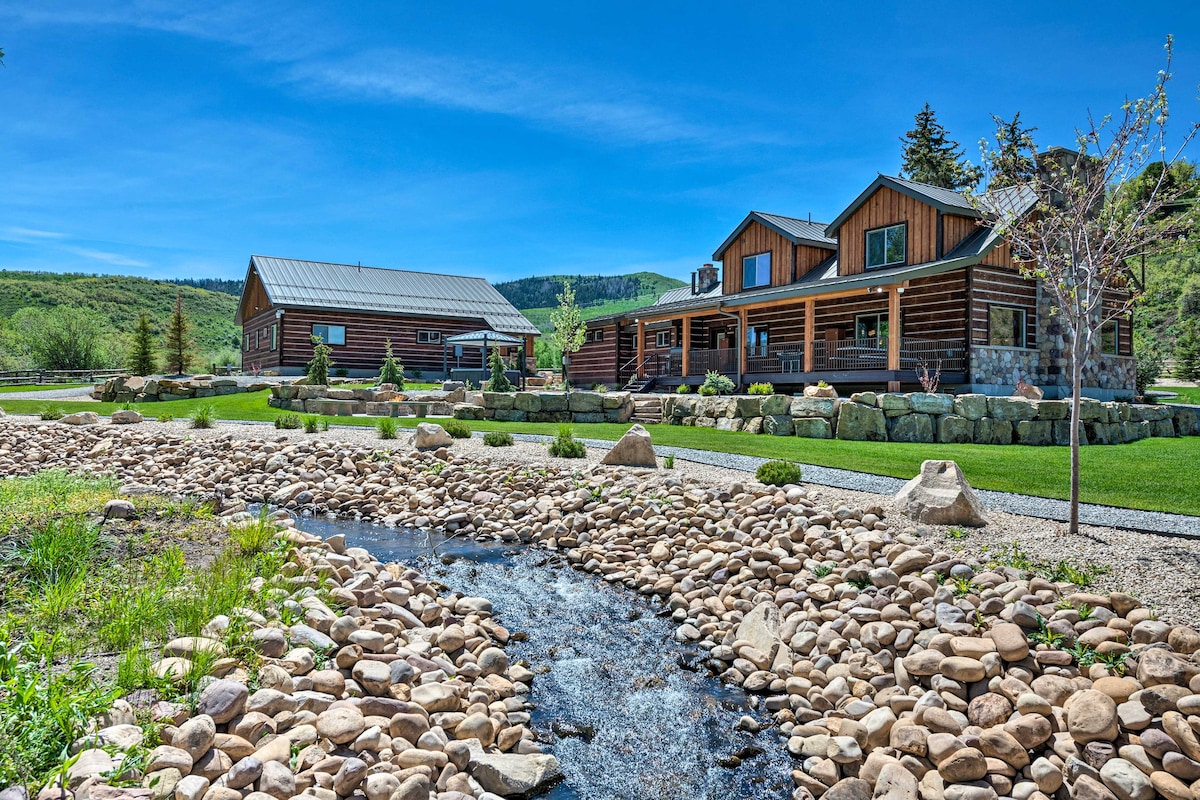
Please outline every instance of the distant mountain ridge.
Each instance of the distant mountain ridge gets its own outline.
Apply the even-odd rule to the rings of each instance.
[[[682,281],[655,273],[643,271],[629,274],[608,276],[596,275],[560,275],[538,276],[495,283],[495,288],[519,310],[551,307],[558,306],[557,296],[562,292],[565,281],[569,281],[575,292],[577,304],[581,307],[593,306],[612,301],[629,300],[647,297],[656,298],[667,290],[685,285]]]

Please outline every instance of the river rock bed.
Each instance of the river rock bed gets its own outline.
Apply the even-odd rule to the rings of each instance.
[[[1139,601],[1123,592],[1085,592],[1004,566],[987,570],[946,546],[914,536],[908,523],[889,519],[883,507],[820,506],[801,487],[769,488],[752,482],[713,488],[683,476],[580,465],[515,469],[445,452],[380,454],[368,447],[313,440],[300,443],[237,440],[230,437],[191,441],[163,432],[34,425],[4,420],[0,474],[21,474],[54,466],[116,472],[132,492],[145,488],[190,495],[220,495],[228,510],[263,500],[295,511],[330,512],[412,527],[519,542],[565,551],[568,561],[610,583],[662,600],[677,625],[675,636],[707,651],[706,665],[726,681],[755,693],[795,761],[794,797],[951,800],[1082,798],[1200,799],[1200,632],[1161,621]],[[355,793],[357,784],[342,782],[323,795],[324,785],[307,792],[327,800]],[[225,792],[209,800],[236,800]]]

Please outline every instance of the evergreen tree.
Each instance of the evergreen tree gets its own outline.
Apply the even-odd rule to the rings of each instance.
[[[915,115],[915,128],[907,132],[900,140],[903,144],[901,176],[912,180],[956,191],[971,191],[982,177],[982,169],[970,164],[964,157],[964,150],[959,143],[949,138],[946,130],[937,120],[934,111],[927,102],[923,109]]]
[[[192,361],[192,355],[191,351],[194,345],[194,341],[191,336],[191,323],[184,310],[181,292],[177,294],[175,305],[167,329],[165,347],[167,352],[168,370],[179,375],[183,374]]]
[[[310,385],[329,385],[329,370],[336,362],[331,358],[332,348],[324,343],[320,337],[312,336],[313,350],[313,358],[308,362],[306,373]]]
[[[398,390],[404,390],[404,385],[403,366],[394,356],[390,339],[385,339],[385,352],[384,359],[381,366],[380,379],[380,384],[395,384]]]
[[[1198,324],[1193,320],[1189,320],[1182,335],[1178,341],[1174,352],[1175,364],[1175,377],[1184,380],[1196,381],[1200,380],[1200,334],[1197,330]]]
[[[1020,120],[1020,111],[1011,120],[1007,121],[996,115],[992,115],[992,119],[996,126],[996,148],[986,151],[985,160],[991,171],[988,189],[994,189],[1031,182],[1036,172],[1036,154],[1032,134],[1038,129],[1034,127],[1022,127]]]
[[[133,342],[130,354],[130,370],[137,375],[149,375],[155,373],[157,362],[156,347],[148,316],[145,311],[141,311],[134,333]]]
[[[499,353],[499,349],[493,350],[488,362],[491,370],[491,376],[488,386],[489,391],[494,392],[511,392],[516,389],[508,379],[505,372],[505,365]]]

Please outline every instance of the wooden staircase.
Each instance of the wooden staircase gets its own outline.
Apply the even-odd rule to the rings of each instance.
[[[661,395],[635,395],[633,399],[634,403],[634,409],[631,422],[642,424],[661,424],[663,420],[663,404]]]

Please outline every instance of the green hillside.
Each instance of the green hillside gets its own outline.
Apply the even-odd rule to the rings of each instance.
[[[28,307],[44,309],[66,306],[93,312],[106,321],[115,336],[123,337],[131,333],[141,311],[147,312],[155,331],[162,332],[173,308],[177,292],[181,293],[185,310],[192,323],[197,355],[208,361],[225,359],[218,356],[232,354],[236,362],[241,330],[233,323],[239,299],[229,294],[184,285],[127,276],[68,274],[0,270],[0,328],[19,310]]]
[[[1167,360],[1176,357],[1175,347],[1188,322],[1200,325],[1200,316],[1190,309],[1195,307],[1197,294],[1200,290],[1200,241],[1193,239],[1182,241],[1165,254],[1147,258],[1145,262],[1145,291],[1135,307],[1134,316],[1135,341],[1139,353],[1152,352]],[[1135,264],[1134,273],[1140,278],[1141,264]],[[1184,302],[1185,294],[1190,297]]]
[[[536,326],[545,333],[551,329],[550,314],[557,306],[557,296],[562,290],[564,281],[569,281],[576,292],[576,300],[585,319],[632,310],[653,303],[664,292],[684,285],[683,281],[650,272],[639,272],[625,275],[611,276],[539,276],[494,284],[496,288]]]

